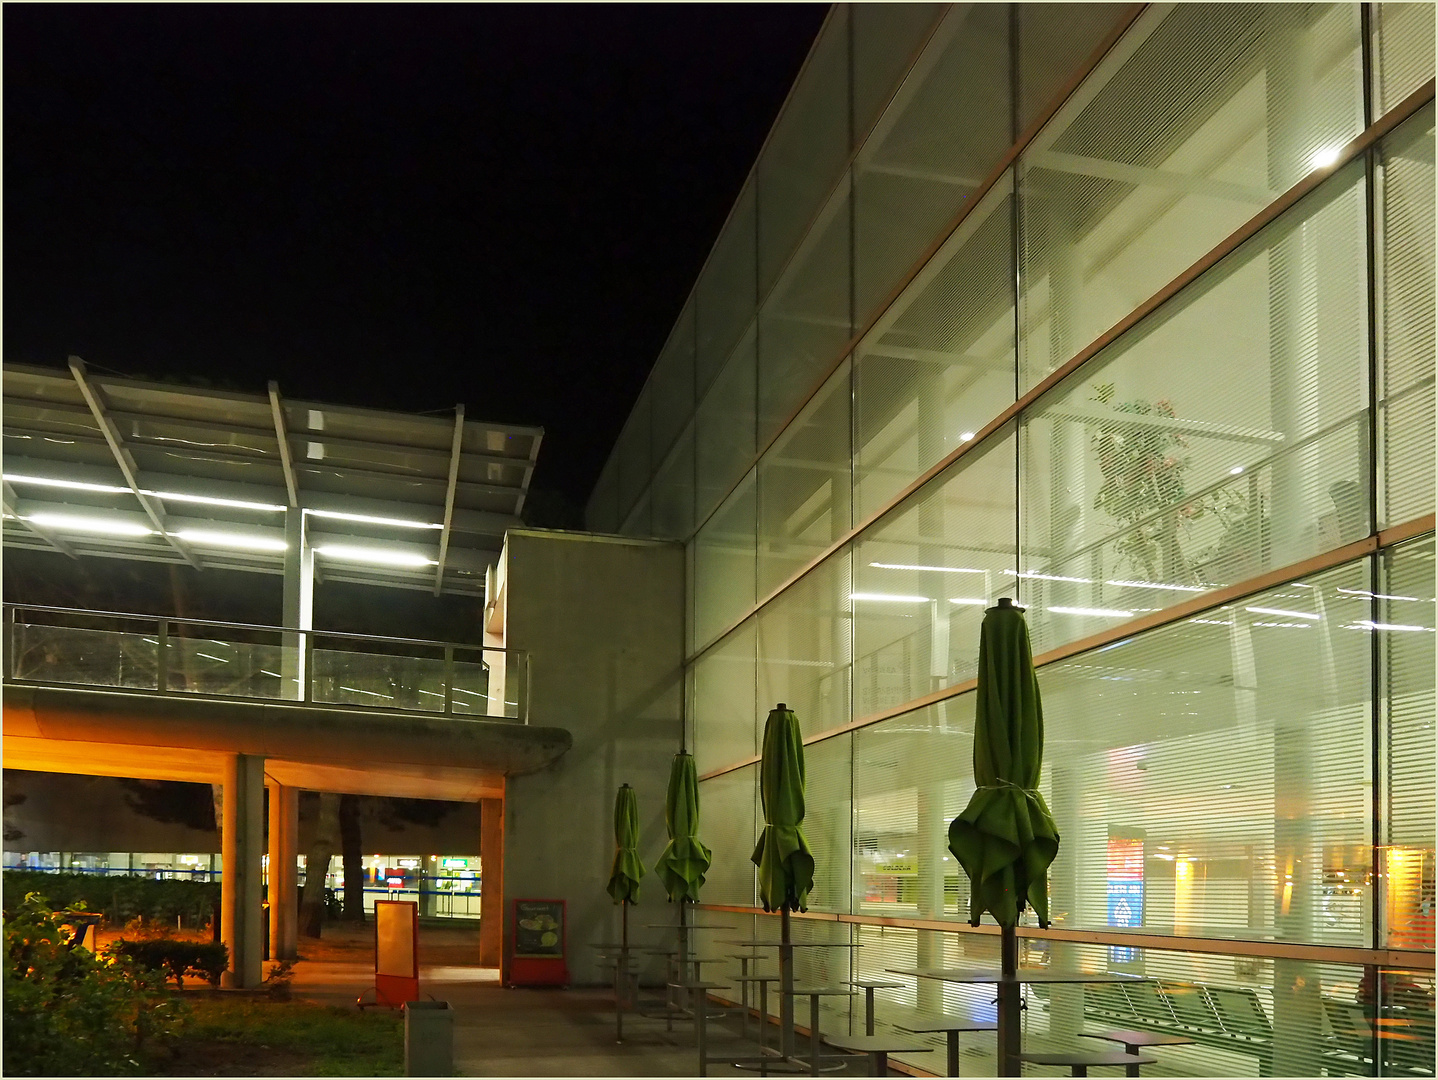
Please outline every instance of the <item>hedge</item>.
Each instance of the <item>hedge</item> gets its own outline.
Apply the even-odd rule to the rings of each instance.
[[[4,904],[6,914],[30,892],[38,892],[49,898],[57,909],[77,904],[88,910],[102,913],[108,925],[124,925],[136,917],[173,924],[178,916],[189,927],[201,927],[210,922],[220,901],[219,883],[176,880],[157,880],[145,877],[75,873],[54,873],[30,870],[6,870],[3,874]]]
[[[166,978],[173,978],[182,989],[185,975],[191,975],[203,979],[213,986],[218,986],[228,963],[228,949],[223,943],[186,941],[170,938],[151,938],[139,940],[119,939],[111,944],[106,951],[109,955],[123,956],[147,970],[159,972]]]

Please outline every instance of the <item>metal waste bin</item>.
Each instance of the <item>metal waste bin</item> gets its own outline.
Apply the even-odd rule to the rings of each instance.
[[[403,1007],[405,1029],[404,1042],[405,1076],[445,1077],[453,1075],[453,1012],[448,1001],[408,1001]]]

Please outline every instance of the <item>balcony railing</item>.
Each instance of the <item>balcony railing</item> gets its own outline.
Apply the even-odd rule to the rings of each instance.
[[[4,608],[4,674],[6,681],[141,690],[168,695],[190,695],[348,707],[368,707],[469,719],[509,719],[528,724],[529,660],[528,653],[469,644],[249,624],[5,603]]]

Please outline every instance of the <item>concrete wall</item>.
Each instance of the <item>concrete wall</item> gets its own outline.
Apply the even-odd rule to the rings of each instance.
[[[641,819],[640,857],[649,871],[641,885],[641,902],[630,911],[631,942],[670,943],[674,935],[644,928],[644,924],[670,922],[675,916],[651,868],[667,842],[663,810],[670,762],[680,743],[682,704],[683,599],[684,559],[681,545],[561,532],[515,531],[509,532],[504,632],[507,647],[528,650],[532,657],[531,695],[532,723],[565,728],[573,735],[573,747],[549,769],[507,780],[504,885],[506,919],[514,898],[565,899],[568,913],[568,963],[576,985],[603,982],[591,943],[618,940],[619,912],[605,891],[613,855],[613,805],[617,788],[626,781],[636,789]],[[656,979],[664,972],[657,964],[645,976]]]

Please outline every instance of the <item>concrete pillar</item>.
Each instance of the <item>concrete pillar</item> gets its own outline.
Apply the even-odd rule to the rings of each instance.
[[[303,511],[298,507],[290,507],[286,513],[286,548],[283,579],[282,604],[282,626],[310,631],[313,627],[314,565],[313,552],[309,544]],[[283,649],[281,661],[282,687],[281,697],[290,700],[303,700],[306,681],[304,634],[283,634]]]
[[[503,955],[504,901],[503,886],[504,850],[504,800],[500,798],[481,799],[481,830],[480,845],[481,867],[481,915],[479,964],[489,967],[501,967]]]
[[[269,787],[269,878],[268,887],[270,931],[270,960],[292,960],[297,958],[298,914],[298,885],[297,862],[298,830],[298,791],[291,786],[272,783]]]
[[[263,979],[262,928],[262,860],[264,851],[263,778],[264,757],[240,754],[229,757],[225,764],[222,835],[223,878],[222,883],[222,939],[229,949],[229,968],[224,977],[224,985],[237,988],[257,987]]]

